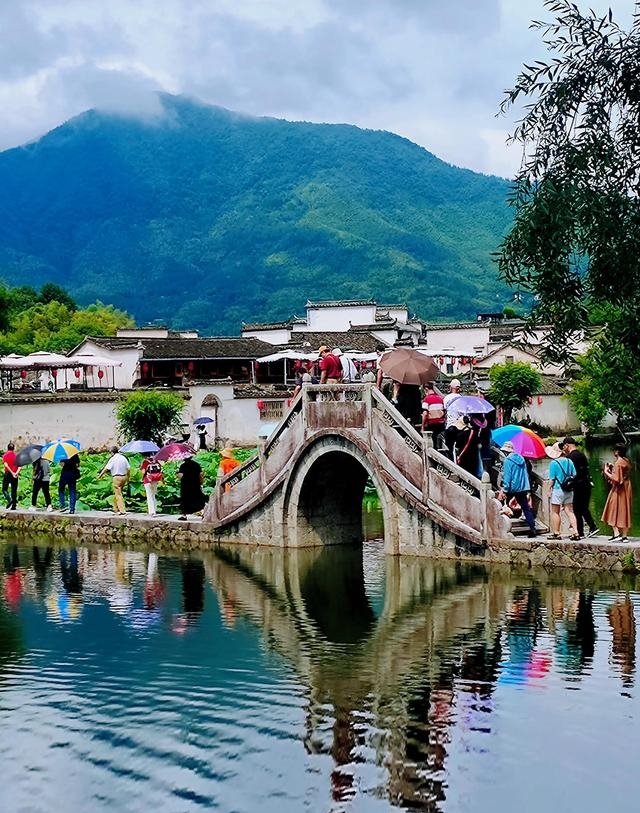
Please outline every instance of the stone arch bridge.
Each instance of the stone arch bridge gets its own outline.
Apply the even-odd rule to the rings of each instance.
[[[392,554],[407,553],[448,557],[464,551],[477,554],[510,534],[509,520],[501,515],[487,476],[482,481],[466,472],[431,446],[430,435],[417,432],[373,384],[305,385],[280,424],[254,457],[219,481],[205,512],[205,519],[217,529],[242,542],[297,547],[347,543],[362,540],[362,497],[370,477],[380,498],[384,523],[385,551]]]

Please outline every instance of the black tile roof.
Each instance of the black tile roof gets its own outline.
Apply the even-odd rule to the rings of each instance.
[[[308,308],[324,308],[347,307],[361,306],[376,305],[376,301],[372,298],[367,300],[339,300],[319,301],[315,302],[308,300],[305,307]]]
[[[375,352],[382,343],[369,332],[346,331],[342,332],[313,332],[297,331],[292,334],[289,344],[285,347],[300,349],[308,344],[310,353],[316,351],[320,346],[325,345],[331,349],[337,347],[344,351]]]
[[[274,352],[274,346],[259,339],[253,338],[230,337],[192,338],[142,338],[138,340],[122,337],[88,337],[91,341],[106,348],[116,350],[121,348],[143,346],[142,360],[181,360],[204,359],[253,359]]]

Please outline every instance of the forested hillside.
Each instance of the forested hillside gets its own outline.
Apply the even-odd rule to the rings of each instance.
[[[238,333],[241,321],[272,321],[303,313],[305,300],[376,297],[379,301],[405,301],[411,310],[428,319],[473,318],[477,310],[499,310],[510,298],[490,258],[511,218],[505,202],[508,182],[450,166],[417,145],[387,132],[365,131],[348,125],[322,125],[247,117],[179,97],[163,96],[164,118],[148,122],[90,111],[54,130],[35,143],[0,153],[0,278],[13,285],[54,282],[64,286],[80,304],[102,299],[133,314],[138,323],[156,319],[175,327],[196,327],[210,334]]]

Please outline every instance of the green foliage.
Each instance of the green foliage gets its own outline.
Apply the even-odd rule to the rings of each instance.
[[[488,399],[495,405],[503,408],[505,416],[505,423],[509,423],[512,411],[523,407],[530,397],[539,390],[541,383],[540,374],[528,364],[523,362],[511,362],[504,364],[497,364],[492,366],[489,372],[491,387],[488,393]]]
[[[121,436],[127,441],[137,439],[150,440],[162,445],[164,435],[167,429],[172,425],[179,422],[185,406],[184,399],[176,393],[141,390],[121,396],[116,409],[117,425]]]
[[[119,327],[134,325],[131,317],[109,305],[98,302],[80,310],[69,295],[56,284],[45,284],[40,293],[29,287],[13,288],[0,284],[0,309],[4,301],[6,307],[0,321],[0,353],[14,352],[25,354],[38,350],[45,350],[53,352],[68,352],[88,335],[114,335]]]
[[[174,327],[194,327],[219,335],[238,332],[241,321],[283,320],[303,311],[306,300],[374,297],[381,301],[405,301],[423,317],[436,320],[474,318],[477,310],[498,310],[511,298],[490,257],[510,224],[506,181],[449,166],[413,143],[392,134],[339,125],[323,125],[244,117],[178,97],[162,96],[168,119],[152,126],[137,120],[92,111],[55,130],[24,152],[15,150],[0,154],[0,209],[11,214],[0,222],[0,270],[16,284],[49,280],[63,284],[81,304],[102,297],[134,314],[138,321],[160,320]]]
[[[550,59],[526,65],[502,104],[502,110],[524,104],[525,114],[511,137],[523,145],[523,160],[510,198],[515,211],[514,225],[500,247],[499,268],[504,280],[537,296],[531,320],[551,326],[547,349],[549,357],[566,360],[576,331],[595,322],[607,326],[595,339],[598,371],[594,394],[621,414],[639,417],[638,390],[626,376],[631,371],[631,358],[638,359],[639,341],[636,328],[640,315],[640,174],[637,167],[640,150],[640,106],[638,102],[638,54],[640,50],[640,15],[635,15],[628,32],[618,26],[610,12],[600,19],[593,11],[583,14],[571,0],[546,0],[545,5],[556,16],[552,23],[534,22],[551,53]],[[576,402],[585,409],[585,384],[577,385]],[[604,385],[604,380],[618,379],[613,390]],[[595,420],[601,407],[597,406],[590,420]],[[620,402],[617,390],[626,390]]]

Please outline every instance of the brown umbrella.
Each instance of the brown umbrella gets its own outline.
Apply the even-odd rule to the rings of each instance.
[[[398,383],[418,385],[433,381],[437,378],[439,370],[433,359],[425,354],[411,348],[400,348],[389,351],[381,357],[379,365],[383,372]]]

